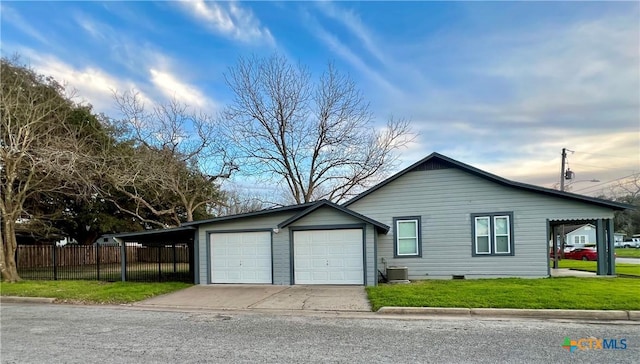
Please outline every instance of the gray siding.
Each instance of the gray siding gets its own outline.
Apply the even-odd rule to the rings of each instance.
[[[208,249],[209,241],[209,233],[219,231],[243,231],[261,229],[272,229],[298,212],[283,212],[260,216],[200,225],[198,232],[198,273],[201,284],[210,284],[211,279],[209,267],[210,261],[210,254]],[[291,285],[291,278],[289,228],[280,229],[277,234],[272,232],[273,272],[273,285]],[[363,224],[361,220],[328,207],[323,207],[296,221],[292,226],[329,226]],[[374,242],[374,227],[367,223],[365,232],[366,236],[365,254],[366,258],[365,266],[367,270],[367,285],[376,285],[377,277],[375,273]]]
[[[209,242],[208,232],[237,230],[238,231],[258,229],[273,229],[281,222],[294,215],[294,212],[282,212],[254,217],[242,218],[235,220],[200,225],[198,238],[199,244],[198,250],[199,254],[199,269],[200,284],[209,284],[211,280],[209,267],[210,261],[210,257],[208,248]],[[273,273],[273,283],[277,285],[286,285],[290,284],[289,246],[289,237],[288,228],[281,229],[277,234],[272,233]]]
[[[464,275],[468,277],[543,277],[548,275],[548,254],[547,219],[576,219],[613,218],[613,210],[580,202],[543,195],[497,184],[455,168],[410,172],[367,196],[346,207],[392,227],[388,234],[378,236],[378,269],[384,269],[384,262],[388,266],[397,265],[409,267],[410,279],[449,278],[453,275]],[[472,257],[471,213],[514,212],[514,256],[493,256]],[[422,258],[393,258],[393,216],[419,215],[422,219]]]
[[[305,226],[316,226],[325,227],[329,226],[350,225],[356,224],[361,225],[365,222],[354,217],[332,208],[328,207],[322,207],[290,225],[291,228]],[[375,258],[374,237],[375,231],[373,225],[366,223],[365,232],[365,262],[364,266],[366,270],[366,285],[377,285],[377,273],[375,269]]]

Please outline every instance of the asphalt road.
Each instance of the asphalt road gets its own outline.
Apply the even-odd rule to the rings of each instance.
[[[546,363],[576,362],[585,363],[637,363],[640,356],[640,325],[628,323],[589,323],[530,320],[426,319],[389,319],[354,317],[304,316],[246,313],[168,312],[88,306],[3,304],[1,308],[1,363],[305,363]],[[561,347],[566,336],[574,340],[584,337],[626,339],[627,350],[586,350],[570,353]]]
[[[640,258],[616,258],[616,262],[620,263],[633,264],[640,264]]]

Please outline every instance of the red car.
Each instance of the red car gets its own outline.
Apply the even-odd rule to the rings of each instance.
[[[597,261],[597,250],[593,248],[576,248],[572,250],[564,253],[564,258],[567,259],[579,260],[588,261]]]

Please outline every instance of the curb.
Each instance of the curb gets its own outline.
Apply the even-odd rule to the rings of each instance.
[[[0,296],[0,303],[46,303],[44,304],[50,303],[54,303],[56,299],[55,298],[33,297],[10,296]]]
[[[612,320],[640,321],[640,311],[608,310],[577,310],[555,309],[518,309],[496,308],[449,308],[427,307],[387,307],[380,308],[376,313],[381,314],[437,315],[450,316],[503,317],[517,318],[560,319]]]

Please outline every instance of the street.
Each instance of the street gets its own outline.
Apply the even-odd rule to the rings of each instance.
[[[616,262],[618,263],[633,264],[640,264],[640,258],[616,258]]]
[[[362,363],[416,363],[425,362],[448,363],[524,363],[594,362],[637,363],[640,356],[640,323],[618,322],[595,323],[530,320],[493,320],[438,318],[383,318],[374,314],[333,317],[329,315],[280,315],[272,313],[220,313],[201,311],[184,312],[143,310],[128,308],[91,306],[12,304],[4,303],[1,308],[1,363],[258,363],[263,362],[286,363],[314,363],[337,362]],[[620,348],[621,339],[625,339],[626,349],[580,350],[570,353],[562,347],[565,336],[575,341],[581,338],[616,339]]]

